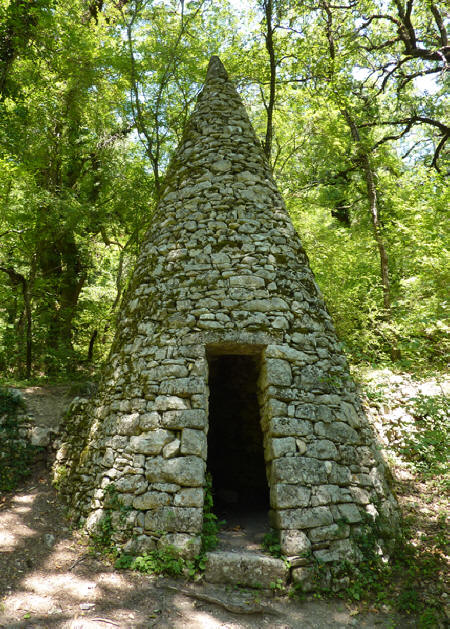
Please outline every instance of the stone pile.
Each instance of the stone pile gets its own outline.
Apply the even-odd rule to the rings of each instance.
[[[383,447],[389,451],[401,449],[407,440],[416,435],[420,431],[415,411],[415,401],[421,399],[437,400],[450,396],[450,382],[448,378],[439,380],[432,378],[419,381],[408,374],[397,374],[387,369],[380,369],[361,374],[363,387],[362,398],[367,415],[376,432]]]
[[[360,554],[352,538],[368,515],[388,522],[386,537],[395,531],[396,504],[388,485],[386,471],[370,427],[364,415],[329,316],[302,247],[243,106],[219,59],[213,56],[202,92],[168,172],[166,188],[155,214],[121,310],[116,336],[98,393],[89,401],[76,401],[56,465],[56,479],[73,512],[91,531],[105,516],[105,509],[113,509],[114,541],[129,552],[139,552],[171,543],[186,553],[195,554],[201,546],[203,495],[208,457],[208,428],[215,420],[209,416],[209,372],[213,360],[230,355],[251,357],[258,370],[257,392],[267,480],[270,491],[270,522],[280,532],[283,554],[305,556],[331,565],[342,560],[358,561]],[[123,509],[114,512],[118,500]]]

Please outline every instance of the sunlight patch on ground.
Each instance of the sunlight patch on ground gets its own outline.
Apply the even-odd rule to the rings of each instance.
[[[95,600],[100,593],[97,588],[97,584],[93,581],[80,578],[73,574],[63,574],[59,575],[55,574],[45,575],[45,579],[40,573],[36,573],[24,578],[23,585],[29,589],[40,593],[49,595],[56,594],[63,592],[71,596],[75,599],[82,600],[87,598]]]
[[[120,589],[120,591],[129,590],[134,590],[134,584],[130,582],[127,582],[126,578],[119,574],[115,573],[101,573],[97,576],[96,580],[99,587],[114,588]]]
[[[23,538],[33,537],[37,534],[34,530],[17,520],[17,516],[20,512],[18,508],[15,508],[8,512],[4,512],[0,513],[0,550],[4,552],[7,551],[11,551],[20,545]],[[27,506],[27,511],[30,511]]]
[[[2,603],[2,612],[5,614],[15,614],[21,610],[24,614],[28,612],[43,614],[47,614],[56,606],[53,598],[36,594],[31,594],[25,591],[18,591],[4,599]]]
[[[22,495],[14,496],[16,497],[12,500],[13,504],[19,503],[20,504],[27,504],[32,505],[36,497],[36,494],[32,495],[24,494],[26,495]]]

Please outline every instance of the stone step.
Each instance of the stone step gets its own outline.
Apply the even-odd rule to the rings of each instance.
[[[223,583],[248,587],[268,589],[277,585],[285,585],[289,577],[289,568],[283,560],[253,552],[212,551],[208,553],[205,570],[205,581],[212,583]]]

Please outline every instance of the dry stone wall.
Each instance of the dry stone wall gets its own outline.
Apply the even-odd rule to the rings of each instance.
[[[358,560],[358,551],[351,539],[366,514],[388,518],[392,532],[396,508],[371,428],[365,419],[327,311],[304,252],[241,101],[218,58],[212,58],[202,93],[169,169],[166,188],[153,219],[124,302],[112,351],[97,395],[92,400],[76,401],[55,469],[58,482],[73,511],[92,531],[111,503],[110,485],[127,510],[114,516],[115,542],[129,551],[139,551],[170,543],[192,555],[199,551],[207,455],[208,411],[208,356],[226,354],[252,354],[259,363],[258,395],[273,526],[280,530],[283,553],[290,555],[307,555],[328,564],[345,559]]]

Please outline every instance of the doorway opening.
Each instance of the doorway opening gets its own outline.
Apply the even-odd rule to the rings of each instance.
[[[218,354],[209,355],[209,422],[208,445],[208,468],[212,476],[215,510],[218,517],[226,520],[228,526],[244,526],[249,517],[263,519],[265,528],[268,520],[267,516],[269,509],[269,489],[267,480],[260,415],[260,410],[257,393],[257,384],[260,366],[260,354]]]

